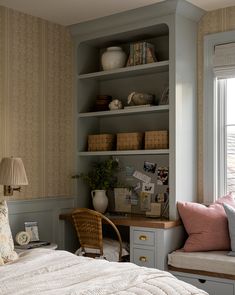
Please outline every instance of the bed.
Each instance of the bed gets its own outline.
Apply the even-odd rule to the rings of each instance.
[[[1,266],[0,275],[0,295],[36,295],[40,294],[47,295],[100,295],[117,294],[128,295],[126,294],[139,295],[172,295],[185,294],[204,295],[207,293],[179,280],[169,273],[155,269],[140,267],[130,263],[121,263],[109,262],[105,260],[76,256],[74,254],[64,251],[58,251],[47,249],[35,249],[28,250],[20,254],[19,259]]]

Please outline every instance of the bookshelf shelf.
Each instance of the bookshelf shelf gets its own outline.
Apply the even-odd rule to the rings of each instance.
[[[142,114],[147,113],[145,114],[153,113],[157,113],[168,112],[169,110],[169,105],[162,105],[160,106],[153,106],[145,107],[133,108],[129,108],[118,110],[103,111],[95,112],[90,112],[80,113],[78,114],[78,118],[87,118],[100,117],[119,116],[125,116],[129,115]]]
[[[117,150],[111,151],[104,151],[90,152],[84,151],[86,152],[78,152],[78,156],[108,156],[132,155],[168,155],[169,153],[169,149],[163,149],[159,150],[129,150],[115,151]]]
[[[78,79],[83,80],[89,79],[100,80],[114,79],[118,78],[122,78],[140,75],[151,74],[152,74],[160,72],[164,72],[168,71],[169,67],[169,62],[168,60],[166,61],[155,62],[153,63],[140,65],[132,66],[127,67],[113,70],[105,71],[100,71],[91,73],[83,74],[78,75]]]

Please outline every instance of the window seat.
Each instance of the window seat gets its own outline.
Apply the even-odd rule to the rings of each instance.
[[[214,277],[224,278],[231,279],[235,280],[235,257],[227,256],[228,251],[220,251],[198,252],[185,252],[175,251],[168,255],[168,260],[169,270],[174,271],[204,275]]]
[[[235,295],[235,257],[227,256],[228,251],[220,251],[198,252],[184,252],[176,251],[168,255],[169,271],[173,274],[178,278],[199,288],[205,290],[208,294],[213,295]]]

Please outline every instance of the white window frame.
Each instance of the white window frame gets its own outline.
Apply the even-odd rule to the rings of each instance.
[[[216,95],[222,96],[225,95],[226,87],[220,87],[220,93],[217,93],[218,89],[217,88],[216,78],[214,73],[213,62],[214,49],[216,45],[235,42],[235,31],[231,31],[208,35],[204,37],[204,76],[203,80],[204,84],[203,95],[203,203],[209,204],[215,201],[217,197],[225,194],[224,187],[225,179],[220,175],[225,175],[224,171],[225,167],[225,160],[218,161],[218,153],[225,149],[221,144],[220,136],[224,137],[225,135],[223,131],[217,129],[221,127],[217,125],[217,116],[225,116],[224,107],[219,106],[218,100],[215,99]],[[217,182],[219,178],[220,183]]]

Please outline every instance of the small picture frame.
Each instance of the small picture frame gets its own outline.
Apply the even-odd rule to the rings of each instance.
[[[38,223],[36,222],[26,222],[24,223],[25,227],[25,231],[29,234],[30,238],[30,242],[40,241],[39,240]]]

